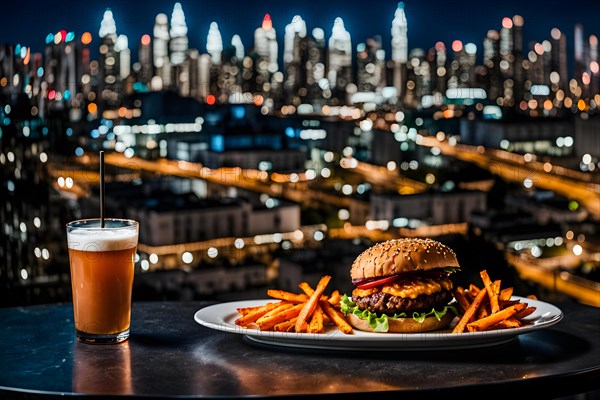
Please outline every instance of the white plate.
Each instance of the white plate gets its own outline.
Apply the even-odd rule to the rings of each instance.
[[[194,316],[195,321],[206,327],[222,331],[244,335],[252,341],[264,344],[289,347],[314,349],[367,351],[380,350],[384,351],[403,350],[460,349],[474,347],[481,347],[497,345],[510,341],[517,336],[553,326],[559,322],[563,317],[562,311],[554,305],[540,301],[521,297],[513,296],[512,300],[520,300],[537,309],[523,320],[529,323],[523,327],[479,332],[467,332],[460,334],[451,334],[451,330],[457,321],[456,317],[449,329],[434,332],[406,334],[394,333],[373,333],[356,330],[351,334],[344,334],[332,325],[327,327],[326,331],[320,334],[287,332],[261,331],[257,329],[240,327],[233,322],[240,316],[236,309],[240,307],[250,307],[264,305],[274,299],[252,300],[222,303],[206,307],[196,312]]]

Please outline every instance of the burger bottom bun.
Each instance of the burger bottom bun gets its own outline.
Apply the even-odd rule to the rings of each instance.
[[[396,318],[388,317],[388,322],[389,328],[388,333],[417,333],[433,331],[448,327],[454,318],[454,314],[450,313],[446,313],[439,321],[435,316],[427,316],[423,322],[419,322],[411,318]],[[368,321],[361,319],[357,316],[351,313],[348,313],[347,318],[348,322],[355,328],[362,331],[375,332],[374,329],[369,326]]]

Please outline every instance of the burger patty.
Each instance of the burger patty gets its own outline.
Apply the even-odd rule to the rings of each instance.
[[[420,295],[413,299],[394,296],[390,294],[382,292],[377,292],[365,297],[352,298],[352,300],[360,309],[365,310],[392,315],[395,313],[407,312],[406,313],[414,312],[429,311],[434,308],[439,309],[446,305],[452,300],[453,296],[451,291],[444,290],[428,295]]]

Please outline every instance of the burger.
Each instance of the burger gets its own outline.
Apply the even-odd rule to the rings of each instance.
[[[351,298],[344,294],[341,304],[341,310],[346,316],[349,323],[358,330],[374,332],[416,333],[438,330],[448,327],[458,313],[455,307],[449,303],[453,300],[453,284],[449,275],[460,269],[455,252],[445,245],[432,239],[402,238],[378,243],[361,253],[352,264],[350,274],[354,287]]]

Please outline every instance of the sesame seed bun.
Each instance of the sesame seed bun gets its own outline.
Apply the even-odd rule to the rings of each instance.
[[[363,252],[356,258],[351,267],[350,273],[352,281],[384,277],[412,271],[423,271],[448,267],[460,267],[454,251],[445,245],[432,239],[408,238],[401,238],[378,243]]]

